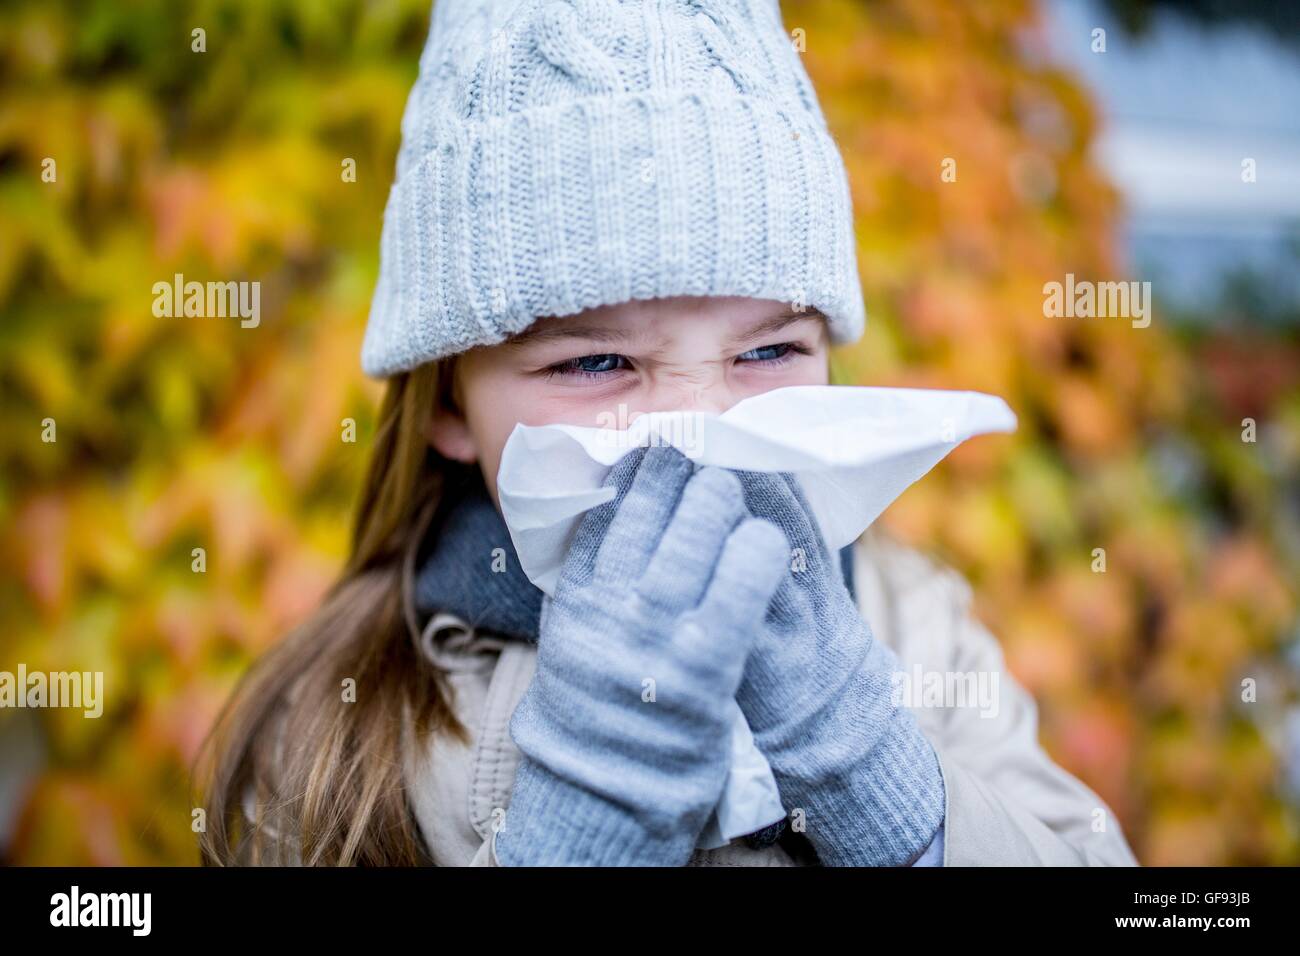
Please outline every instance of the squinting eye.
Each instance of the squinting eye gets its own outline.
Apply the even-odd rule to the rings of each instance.
[[[807,354],[807,350],[802,348],[794,343],[782,343],[753,349],[739,355],[737,359],[743,361],[778,361],[785,358],[792,352],[800,354]]]
[[[605,354],[586,356],[572,360],[572,367],[578,370],[588,372],[602,372],[611,371],[619,367],[621,356],[614,354]]]
[[[584,356],[564,361],[550,367],[549,371],[553,374],[587,376],[600,376],[617,371],[621,368],[626,367],[626,358],[618,354],[610,353]]]

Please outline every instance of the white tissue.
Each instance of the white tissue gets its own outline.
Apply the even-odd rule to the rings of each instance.
[[[769,391],[742,401],[721,414],[693,411],[654,412],[637,416],[625,428],[564,425],[516,426],[504,448],[496,486],[502,511],[525,574],[546,594],[553,594],[565,556],[585,512],[615,497],[615,489],[602,484],[610,468],[635,447],[672,444],[701,466],[795,474],[828,547],[837,550],[857,539],[888,505],[961,442],[977,434],[1015,431],[1017,418],[1001,398],[970,391],[834,386],[796,386]],[[730,771],[720,800],[697,846],[710,849],[775,822],[785,814],[770,770],[737,704]]]

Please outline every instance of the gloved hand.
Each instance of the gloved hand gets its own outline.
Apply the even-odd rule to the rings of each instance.
[[[614,500],[586,514],[567,557],[554,595],[542,605],[536,674],[511,719],[510,731],[522,754],[504,824],[495,835],[495,853],[501,865],[685,865],[720,795],[726,778],[735,698],[748,651],[785,570],[786,543],[775,527],[746,515],[738,477],[724,469],[704,468],[693,474],[693,463],[673,447],[654,447],[625,456],[606,479],[621,490]]]
[[[802,810],[807,835],[824,865],[910,865],[926,848],[944,819],[945,790],[937,755],[911,713],[894,699],[893,674],[901,669],[895,654],[875,638],[863,620],[795,479],[789,475],[738,471],[749,513],[777,524],[789,542],[784,578],[766,614],[762,634],[751,651],[737,698],[761,750],[768,759],[788,813]]]

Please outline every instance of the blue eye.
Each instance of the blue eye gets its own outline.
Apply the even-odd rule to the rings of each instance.
[[[610,353],[584,356],[564,361],[552,366],[548,369],[549,374],[580,377],[601,378],[628,366],[626,358],[619,354]]]
[[[615,354],[605,354],[586,356],[572,360],[572,367],[576,370],[593,373],[606,372],[616,370],[619,366],[622,356]]]
[[[776,362],[784,359],[792,352],[807,354],[806,350],[793,343],[780,343],[774,345],[759,347],[746,352],[737,357],[740,361]]]

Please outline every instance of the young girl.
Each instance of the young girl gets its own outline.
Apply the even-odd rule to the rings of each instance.
[[[260,661],[240,684],[208,741],[206,861],[211,863],[792,865],[1133,864],[1118,823],[1096,794],[1054,764],[1037,744],[1034,701],[1005,673],[997,642],[969,615],[969,590],[961,579],[871,532],[839,554],[828,551],[789,476],[698,468],[671,447],[634,451],[609,473],[616,497],[584,517],[551,599],[524,576],[497,506],[496,477],[504,442],[517,422],[593,424],[661,409],[724,410],[745,397],[788,385],[828,385],[828,347],[858,338],[864,320],[845,170],[775,0],[439,0],[403,126],[403,143],[384,224],[380,276],[361,356],[366,372],[389,380],[348,564],[318,613]],[[787,818],[714,850],[695,848],[727,777],[731,700],[738,702],[777,781]],[[978,675],[998,690],[994,707],[907,708],[896,700],[894,674]],[[793,548],[808,556],[798,574],[789,568]]]

